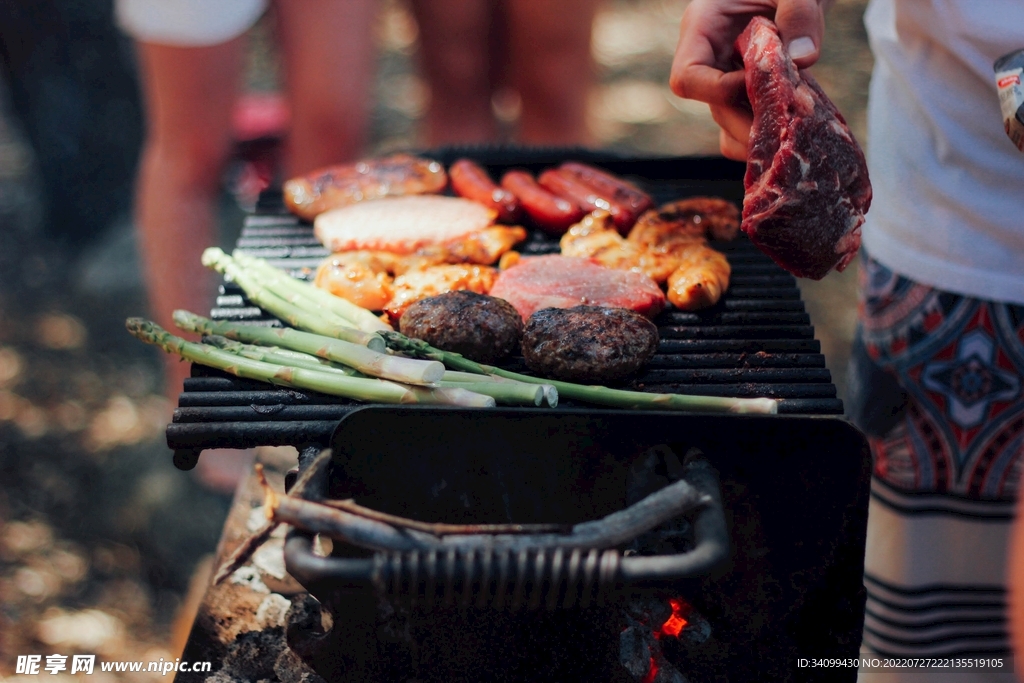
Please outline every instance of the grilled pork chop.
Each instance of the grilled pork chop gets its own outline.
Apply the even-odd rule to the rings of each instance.
[[[854,257],[860,245],[860,229],[872,197],[865,158],[838,110],[810,74],[796,68],[784,47],[775,24],[762,17],[754,17],[737,41],[737,50],[742,56],[746,72],[746,88],[753,110],[741,227],[754,243],[782,267],[798,276],[820,279],[834,267],[842,271]]]
[[[492,225],[496,217],[496,212],[470,200],[441,196],[425,195],[390,198],[358,203],[321,214],[314,221],[314,231],[317,239],[333,252],[365,249],[386,251],[402,254],[410,254],[429,245],[445,244],[463,239]]]
[[[665,307],[665,295],[654,281],[642,273],[607,268],[589,259],[548,255],[521,259],[518,264],[501,273],[490,291],[490,295],[509,301],[526,321],[534,312],[546,308],[570,308],[583,305],[629,308],[651,319]]]

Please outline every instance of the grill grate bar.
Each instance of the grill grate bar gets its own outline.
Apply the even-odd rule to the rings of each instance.
[[[252,237],[241,236],[236,243],[236,248],[246,252],[253,250],[265,248],[290,247],[305,247],[321,249],[326,251],[320,243],[316,240],[311,238],[307,235],[283,235]]]
[[[741,325],[681,326],[667,325],[659,328],[659,333],[662,338],[671,339],[813,339],[814,334],[813,327],[809,325]]]
[[[659,393],[677,393],[709,396],[740,397],[801,398],[805,397],[826,398],[836,398],[836,389],[834,385],[826,383],[798,383],[778,384],[770,383],[708,384],[671,383],[652,382],[648,383],[636,383],[635,389]]]
[[[800,299],[791,300],[771,298],[756,298],[752,297],[744,299],[726,299],[720,303],[722,308],[727,311],[760,311],[764,310],[781,311],[796,311],[801,312],[805,311],[804,303]]]
[[[731,311],[707,313],[703,312],[697,313],[673,310],[664,313],[655,320],[660,326],[685,324],[720,325],[752,325],[760,323],[810,325],[810,319],[806,312],[784,311],[772,310],[768,311]]]
[[[650,369],[638,375],[635,381],[642,384],[673,382],[689,384],[755,382],[818,382],[831,383],[830,371],[825,368],[775,368],[757,367],[752,368],[678,369]]]
[[[183,392],[179,398],[179,406],[184,407],[221,406],[254,405],[274,408],[290,405],[307,404],[311,402],[342,405],[352,403],[350,400],[331,396],[311,393],[298,392],[290,390],[271,390],[227,390],[219,391]]]
[[[299,226],[299,218],[285,211],[282,205],[279,211],[269,211],[260,215],[250,215],[245,217],[244,222],[244,228],[263,228],[269,226],[280,226],[284,225]],[[302,228],[308,232],[308,226]]]
[[[730,297],[756,299],[767,299],[800,300],[800,292],[796,287],[770,286],[749,286],[741,285],[736,287],[734,282],[727,291],[725,296]]]
[[[652,369],[663,368],[825,368],[825,359],[823,354],[811,353],[770,353],[703,353],[668,355],[656,355],[646,366]]]
[[[329,251],[318,243],[314,245],[300,246],[287,246],[269,247],[258,249],[240,249],[240,253],[245,253],[270,260],[273,259],[322,259],[329,255]]]
[[[166,431],[167,446],[176,451],[192,450],[196,451],[208,448],[254,448],[260,446],[274,446],[315,444],[327,444],[337,424],[338,419],[317,421],[218,422],[190,423],[170,423]]]
[[[314,405],[280,406],[279,410],[269,413],[258,410],[253,406],[218,406],[184,407],[178,408],[174,413],[173,422],[178,423],[232,422],[293,421],[311,421],[339,420],[357,407],[356,403],[341,405]]]
[[[813,339],[761,339],[747,340],[725,339],[661,339],[658,350],[659,354],[720,352],[729,353],[820,353],[820,341]]]
[[[796,289],[796,282],[794,277],[788,274],[747,274],[742,271],[734,271],[730,279],[730,287],[750,287],[754,286],[777,287],[788,287]]]

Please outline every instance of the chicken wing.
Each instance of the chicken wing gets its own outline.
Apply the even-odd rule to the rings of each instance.
[[[386,252],[354,251],[334,254],[321,263],[316,272],[314,280],[315,285],[366,309],[373,310],[381,310],[393,296],[391,274],[399,258]]]
[[[488,294],[497,276],[497,270],[487,266],[471,264],[444,264],[406,272],[394,279],[394,295],[383,309],[393,321],[397,322],[406,309],[413,303],[425,298],[450,291],[467,290],[482,294]]]
[[[560,240],[561,254],[568,257],[577,257],[590,258],[605,266],[616,269],[640,271],[641,248],[625,240],[618,232],[611,214],[603,210],[597,210],[585,216],[579,223],[573,224]]]
[[[698,239],[732,240],[738,233],[740,222],[740,213],[736,206],[723,199],[708,197],[694,197],[672,202],[646,212],[638,220],[628,237],[629,241],[653,250],[672,250],[674,244]]]
[[[701,242],[692,242],[689,246],[683,247],[677,253],[679,257],[678,266],[668,278],[667,298],[676,307],[683,310],[697,310],[714,305],[728,287],[731,268],[724,255]]]

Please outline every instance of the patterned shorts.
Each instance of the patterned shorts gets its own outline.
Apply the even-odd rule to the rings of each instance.
[[[908,491],[943,493],[990,500],[1014,498],[1020,480],[1024,447],[1024,306],[998,303],[961,296],[917,283],[899,275],[862,253],[858,334],[851,370],[851,417],[870,435],[876,477],[896,488]]]

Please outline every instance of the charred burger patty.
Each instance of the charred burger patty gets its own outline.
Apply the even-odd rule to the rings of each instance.
[[[658,343],[657,327],[644,316],[628,309],[596,306],[579,306],[568,309],[549,308],[538,311],[531,316],[523,332],[522,351],[527,367],[544,376],[562,380],[589,383],[611,382],[623,379],[636,372],[655,354]]]
[[[453,291],[421,300],[411,305],[400,318],[400,330],[405,335],[421,339],[438,348],[458,353],[472,360],[483,363],[492,363],[510,354],[517,347],[523,331],[522,319],[512,305],[501,299],[468,291]]]

